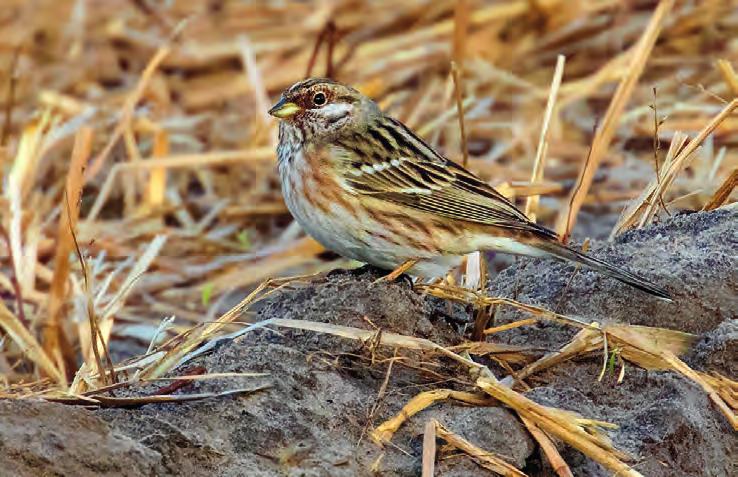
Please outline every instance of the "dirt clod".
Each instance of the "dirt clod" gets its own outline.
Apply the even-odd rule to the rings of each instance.
[[[489,287],[492,295],[512,297],[588,321],[619,322],[675,329],[699,334],[697,343],[684,359],[698,370],[719,372],[733,379],[737,377],[738,332],[735,318],[738,313],[738,214],[730,210],[677,216],[662,224],[629,232],[608,244],[594,244],[592,254],[643,275],[668,289],[674,295],[674,303],[663,303],[616,281],[589,271],[574,272],[574,267],[552,261],[523,259],[497,276]],[[601,383],[597,381],[601,368],[601,356],[586,360],[564,363],[534,378],[543,385],[528,393],[530,397],[542,403],[571,410],[619,425],[620,429],[611,434],[616,444],[631,453],[637,463],[636,469],[646,476],[715,476],[738,475],[738,464],[728,456],[738,453],[738,437],[698,386],[672,373],[650,372],[627,365],[623,384],[616,384],[618,369],[607,374]],[[553,351],[568,341],[576,331],[558,324],[542,323],[535,326],[520,328],[496,334],[496,339],[510,344],[524,344]],[[578,475],[598,476],[611,474],[570,448],[564,456]],[[500,309],[495,316],[496,326],[522,318],[521,313],[511,309]]]
[[[16,401],[0,400],[0,474],[11,476],[30,476],[34,475],[65,476],[109,475],[124,476],[154,475],[163,470],[161,463],[162,456],[146,445],[118,432],[110,425],[88,410],[34,400]]]
[[[215,372],[263,372],[269,376],[196,381],[176,393],[191,393],[267,385],[267,389],[248,395],[181,404],[148,405],[134,409],[91,410],[34,401],[0,401],[0,466],[16,475],[104,475],[343,476],[366,475],[413,476],[420,475],[423,425],[432,417],[481,448],[494,452],[534,477],[555,475],[517,417],[504,407],[476,408],[451,402],[439,403],[411,418],[383,450],[371,441],[367,431],[395,414],[419,391],[441,388],[473,390],[467,371],[439,358],[301,330],[261,328],[232,342],[226,342],[187,364]],[[735,379],[738,269],[735,265],[737,220],[735,213],[717,212],[679,216],[661,225],[629,233],[608,245],[595,244],[593,254],[645,275],[674,292],[675,304],[663,303],[595,273],[580,271],[571,279],[573,268],[556,262],[522,259],[492,280],[490,293],[540,305],[589,321],[620,321],[685,330],[700,334],[695,346],[685,359],[698,370],[719,372]],[[621,426],[609,434],[617,447],[632,455],[634,467],[646,476],[738,476],[735,460],[738,438],[699,387],[674,373],[646,371],[627,364],[623,383],[617,384],[617,371],[608,371],[600,382],[601,356],[565,362],[528,379],[530,399]],[[284,318],[308,320],[422,337],[448,347],[464,341],[460,331],[470,315],[463,307],[418,294],[406,282],[376,283],[377,271],[366,269],[356,272],[340,272],[283,290],[259,305],[258,319]],[[544,323],[494,334],[495,341],[554,351],[574,334],[571,328]],[[438,475],[487,475],[470,458],[440,447]],[[579,452],[560,444],[562,455],[576,475],[611,475]],[[495,313],[496,326],[524,317],[520,312],[501,307]]]

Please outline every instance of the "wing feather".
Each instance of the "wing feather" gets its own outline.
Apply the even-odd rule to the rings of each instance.
[[[341,152],[337,156],[345,158],[342,169],[345,183],[356,192],[422,211],[446,217],[450,219],[530,232],[555,239],[555,233],[532,222],[502,195],[472,173],[440,155],[399,121],[384,116],[368,126],[366,133],[336,143]]]

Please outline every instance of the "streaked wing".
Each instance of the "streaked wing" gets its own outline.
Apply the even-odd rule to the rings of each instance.
[[[525,215],[495,190],[470,172],[441,156],[400,122],[385,116],[382,120],[369,125],[366,132],[338,140],[336,145],[343,150],[344,163],[342,169],[345,181],[355,192],[452,219],[531,232],[549,237],[555,237],[554,233],[529,221]]]

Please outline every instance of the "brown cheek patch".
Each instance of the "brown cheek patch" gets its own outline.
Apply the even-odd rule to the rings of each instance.
[[[310,103],[310,99],[311,95],[307,92],[303,92],[297,96],[294,101],[299,106],[304,110],[310,109],[311,104]]]

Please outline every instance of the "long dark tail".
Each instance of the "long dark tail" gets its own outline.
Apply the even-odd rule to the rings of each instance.
[[[645,279],[593,257],[589,256],[553,241],[546,241],[535,245],[536,247],[545,251],[563,260],[581,264],[604,274],[612,277],[620,281],[659,298],[671,302],[672,298],[668,292]]]

